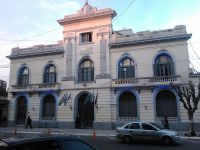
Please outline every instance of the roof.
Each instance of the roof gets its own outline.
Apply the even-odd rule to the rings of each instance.
[[[25,58],[30,57],[34,57],[46,55],[53,55],[60,54],[64,53],[64,48],[62,44],[53,44],[49,45],[36,45],[32,47],[24,48],[22,48],[16,47],[12,49],[11,55],[7,56],[7,58],[12,59]]]
[[[91,7],[93,6],[89,5],[87,1],[86,1],[83,7],[74,14],[64,16],[64,18],[56,21],[61,25],[74,23],[75,22],[79,22],[85,20],[83,21],[87,20],[91,20],[95,18],[100,18],[104,17],[103,18],[107,16],[111,16],[113,19],[116,15],[116,12],[110,8],[100,9],[95,8],[97,7]]]
[[[112,34],[112,39],[109,45],[111,47],[109,48],[123,47],[128,46],[132,46],[148,44],[165,42],[176,41],[187,40],[191,38],[192,34],[187,34],[186,29],[187,28],[183,25],[177,25],[179,26],[175,26],[173,29],[169,29],[154,31],[146,31],[138,32],[131,34],[132,30],[128,29],[128,30],[115,31],[113,35]]]
[[[39,135],[41,136],[30,137],[24,136],[26,137],[22,137],[18,136],[20,137],[17,136],[10,138],[1,139],[0,142],[4,142],[9,145],[20,144],[20,143],[33,142],[46,140],[63,139],[78,140],[79,140],[78,136],[70,135],[58,135],[46,136],[42,135],[44,136]]]

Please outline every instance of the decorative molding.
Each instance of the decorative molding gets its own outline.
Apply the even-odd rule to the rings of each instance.
[[[96,34],[98,39],[99,36],[101,40],[105,39],[105,36],[109,34],[109,32],[100,32]]]
[[[111,75],[109,74],[104,73],[102,74],[96,75],[95,79],[111,79]]]
[[[139,45],[150,44],[163,42],[178,41],[183,40],[187,40],[191,38],[192,34],[184,34],[184,35],[168,36],[155,38],[151,38],[138,40],[134,40],[128,39],[131,41],[127,41],[127,39],[120,42],[113,42],[112,44],[112,41],[109,45],[110,48],[115,48],[129,46],[134,46]]]

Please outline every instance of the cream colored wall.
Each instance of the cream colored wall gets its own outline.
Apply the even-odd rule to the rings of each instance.
[[[117,79],[117,63],[119,59],[125,52],[129,53],[133,57],[136,62],[137,66],[136,67],[136,77],[152,77],[153,75],[153,60],[160,50],[166,49],[171,55],[175,60],[175,69],[176,75],[181,75],[182,82],[188,82],[189,66],[189,60],[187,46],[185,42],[172,42],[174,43],[154,44],[142,46],[127,47],[121,48],[111,49],[111,70],[113,79]]]
[[[151,122],[153,121],[154,123],[155,118],[154,114],[155,116],[154,106],[153,93],[150,91],[152,90],[141,90],[141,92],[139,98],[139,112],[140,120],[143,121]]]
[[[63,69],[64,69],[65,62],[63,59],[62,55],[55,55],[53,56],[46,56],[29,58],[13,60],[11,60],[10,78],[10,85],[15,85],[17,84],[17,78],[18,70],[21,66],[21,65],[25,63],[28,66],[29,70],[29,75],[30,73],[29,79],[29,83],[32,84],[38,84],[43,83],[43,71],[46,64],[47,66],[48,61],[52,60],[54,63],[56,67],[57,77],[57,81],[60,82],[61,80],[61,78],[65,73]],[[9,87],[12,88],[11,86]]]
[[[100,26],[109,25],[113,24],[112,23],[112,22],[111,18],[100,18],[102,19],[98,19],[86,21],[82,21],[77,23],[69,24],[64,25],[63,32],[66,33],[64,32],[77,31],[82,30],[82,31],[86,29],[87,28],[92,28]]]
[[[71,36],[77,37],[71,41],[73,45],[73,48],[72,53],[73,51],[72,58],[72,72],[73,76],[77,77],[78,64],[83,56],[90,56],[90,57],[94,64],[94,71],[95,75],[98,75],[100,72],[100,44],[101,36],[97,35],[102,32],[106,32],[106,35],[104,35],[104,39],[106,39],[108,44],[109,40],[109,37],[111,29],[111,27],[109,26],[105,26],[103,27],[97,27],[93,29],[80,31],[78,33],[78,31],[67,33],[64,37],[73,35]],[[88,43],[80,44],[80,34],[83,32],[91,32],[93,33],[92,42]],[[106,49],[107,61],[107,66],[109,66],[109,48],[107,45]],[[105,73],[109,73],[109,69],[108,67],[106,71],[105,69]]]

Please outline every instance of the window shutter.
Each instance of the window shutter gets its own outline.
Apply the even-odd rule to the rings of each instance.
[[[157,68],[157,64],[153,64],[153,66],[154,76],[158,76]]]
[[[170,63],[170,75],[175,75],[174,68],[174,63]]]
[[[54,75],[54,83],[56,83],[57,74],[55,72]]]
[[[91,67],[91,81],[94,81],[94,67]]]
[[[79,68],[78,73],[78,80],[80,83],[81,79],[81,68]]]
[[[118,74],[118,79],[124,78],[123,77],[123,67],[120,67],[119,65]]]
[[[132,65],[128,67],[128,77],[130,78],[134,78],[135,76],[135,67]]]

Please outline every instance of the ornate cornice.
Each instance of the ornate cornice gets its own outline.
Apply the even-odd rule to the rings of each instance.
[[[143,39],[139,40],[132,40],[128,41],[116,42],[110,43],[109,46],[111,48],[116,48],[121,47],[134,46],[148,44],[158,43],[165,42],[174,41],[187,40],[191,38],[192,34],[184,34],[184,35],[168,36],[156,38]]]

